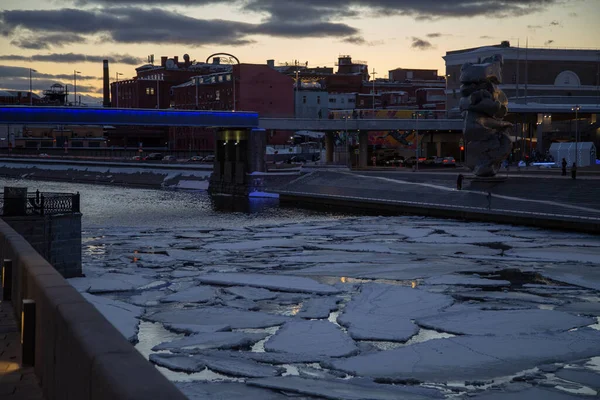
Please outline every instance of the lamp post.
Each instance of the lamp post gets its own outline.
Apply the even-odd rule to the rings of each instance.
[[[29,74],[30,92],[29,96],[30,98],[30,105],[31,107],[33,103],[32,98],[32,72],[38,72],[35,70],[30,68],[29,71],[30,72]]]
[[[119,76],[123,75],[122,73],[116,72],[116,79],[115,83],[116,93],[116,108],[120,107],[119,106],[119,102],[118,87],[118,82]]]
[[[376,72],[374,68],[372,73],[373,75],[373,79],[372,98],[372,102],[373,120],[375,117],[375,77],[377,73]]]
[[[575,117],[576,115],[575,122],[575,138],[576,144],[575,161],[576,165],[580,165],[580,163],[578,159],[578,140],[579,142],[578,133],[578,111],[580,110],[580,106],[578,105],[574,105],[576,106],[572,107],[572,111],[575,111]]]
[[[416,121],[415,125],[416,131],[416,169],[418,172],[419,154],[419,136],[418,125],[419,117],[419,113],[417,110],[416,115]]]
[[[77,74],[80,74],[81,72],[74,70],[74,104],[77,105],[77,92],[76,87],[77,89],[76,82],[76,78]]]
[[[446,74],[445,79],[445,110],[446,108],[445,116],[447,120],[449,117],[449,102],[448,83],[448,79],[449,79],[451,75],[450,74]]]

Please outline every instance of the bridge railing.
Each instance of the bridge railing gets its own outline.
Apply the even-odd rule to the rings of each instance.
[[[6,192],[3,198],[0,198],[0,215],[5,216],[30,215],[50,215],[80,213],[80,194],[64,193],[39,192],[39,190],[34,193],[29,193],[25,196],[12,196],[10,191]]]
[[[21,236],[0,218],[0,258],[3,262],[3,300],[12,302],[21,331],[23,364],[32,365],[46,400],[74,399],[89,400],[127,399],[132,400],[160,399],[185,400],[185,396],[139,353],[115,327],[66,280]]]

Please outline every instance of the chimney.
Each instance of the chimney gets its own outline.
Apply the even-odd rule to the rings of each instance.
[[[174,56],[174,61],[177,66],[178,66],[178,56]]]
[[[275,66],[275,60],[271,59],[267,60],[267,66],[271,68],[274,68]]]
[[[109,75],[109,64],[108,60],[103,60],[103,107],[110,107],[111,105],[110,98]]]
[[[213,64],[216,65],[220,65],[220,57],[213,57]]]
[[[166,66],[166,62],[168,58],[167,56],[162,56],[161,59],[161,66],[164,67]]]

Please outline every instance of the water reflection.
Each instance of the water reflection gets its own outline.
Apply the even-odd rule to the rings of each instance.
[[[217,195],[215,196],[210,196],[210,199],[213,209],[218,212],[230,212],[250,214],[262,213],[275,211],[279,206],[279,200],[275,198],[249,198],[247,199],[238,197]]]

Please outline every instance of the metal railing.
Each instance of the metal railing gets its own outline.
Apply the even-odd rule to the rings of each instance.
[[[80,212],[80,194],[64,193],[54,193],[50,192],[42,193],[38,190],[34,193],[28,194],[24,203],[17,207],[22,211],[20,215],[42,215],[71,214]],[[0,215],[5,215],[5,199],[0,197]],[[15,199],[11,199],[13,202]]]

